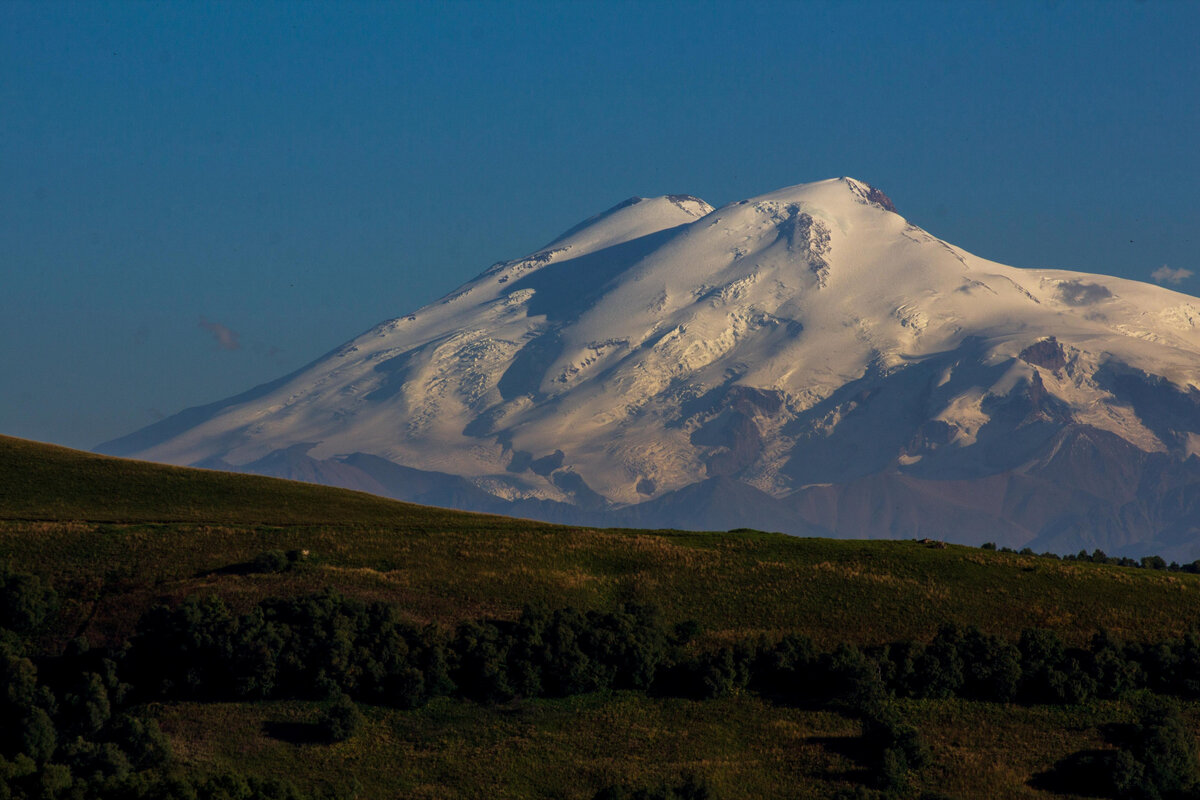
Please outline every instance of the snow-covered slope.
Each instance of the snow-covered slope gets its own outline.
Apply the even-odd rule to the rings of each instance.
[[[923,535],[1071,547],[1092,544],[1133,551],[1153,545],[1190,556],[1195,532],[1185,520],[1200,440],[1200,300],[1139,282],[1067,271],[1017,269],[978,258],[908,223],[881,192],[851,178],[794,186],[716,209],[691,196],[634,198],[579,225],[530,257],[499,263],[439,302],[379,325],[300,371],[228,401],[187,411],[100,449],[165,462],[272,472],[419,499],[561,519],[707,526],[695,517],[697,484],[758,510],[771,527],[859,535]],[[420,473],[425,494],[404,490]],[[1082,446],[1104,455],[1064,457]]]

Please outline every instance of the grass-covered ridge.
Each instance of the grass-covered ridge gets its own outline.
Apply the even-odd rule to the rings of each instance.
[[[488,517],[413,505],[352,491],[273,478],[169,466],[106,456],[0,435],[0,519],[107,522],[198,522],[218,524],[315,525],[421,525],[471,527]]]
[[[412,625],[436,624],[449,631],[464,620],[517,618],[527,603],[607,612],[623,603],[653,604],[668,625],[694,619],[701,625],[700,648],[802,633],[829,650],[843,643],[864,646],[909,639],[927,643],[946,621],[1016,640],[1023,628],[1054,629],[1066,642],[1083,646],[1100,627],[1132,641],[1157,641],[1200,628],[1200,576],[916,542],[804,539],[751,531],[716,533],[583,529],[419,507],[320,486],[112,459],[0,437],[0,559],[55,585],[60,602],[32,647],[50,656],[63,653],[79,635],[94,648],[127,641],[143,612],[158,603],[215,594],[239,614],[268,597],[298,597],[330,588],[352,598],[389,603]],[[164,702],[151,709],[172,743],[180,769],[189,774],[234,769],[256,776],[296,780],[307,792],[332,790],[361,797],[565,797],[590,800],[598,788],[629,780],[636,786],[654,786],[701,773],[719,797],[827,797],[865,783],[863,764],[855,758],[859,721],[830,711],[784,704],[748,692],[702,702],[621,691],[556,698],[519,698],[494,706],[444,696],[415,711],[364,705],[365,731],[349,742],[327,745],[296,736],[324,706],[322,701]],[[929,745],[930,763],[915,778],[908,797],[939,790],[949,797],[1054,797],[1028,782],[1074,752],[1108,747],[1100,727],[1136,716],[1125,700],[1092,700],[1085,706],[1028,706],[953,699],[903,699],[904,714]],[[1197,707],[1187,700],[1185,717],[1196,730]]]
[[[62,586],[88,586],[86,602],[63,605],[64,627],[101,636],[108,626],[127,629],[153,598],[211,592],[243,605],[269,595],[291,596],[330,587],[352,596],[398,602],[414,621],[449,624],[483,615],[512,618],[529,602],[606,610],[621,602],[654,603],[669,620],[697,619],[716,637],[804,633],[825,644],[851,638],[863,644],[931,636],[946,620],[1013,637],[1028,626],[1056,630],[1067,640],[1084,641],[1101,626],[1127,638],[1161,639],[1200,626],[1200,575],[1135,569],[954,546],[938,547],[912,541],[807,539],[752,531],[718,533],[581,529],[411,505],[329,487],[111,458],[0,436],[0,554]],[[306,550],[311,557],[285,573],[257,573],[247,567],[268,550]]]
[[[9,558],[59,585],[90,586],[86,602],[62,608],[64,628],[98,634],[128,628],[154,598],[204,593],[220,595],[237,607],[270,595],[291,596],[331,587],[352,596],[398,602],[413,621],[448,624],[483,615],[512,618],[529,602],[605,610],[621,602],[655,603],[671,621],[696,619],[718,638],[798,632],[828,644],[849,637],[863,644],[931,636],[943,621],[977,626],[988,632],[1014,636],[1027,627],[1050,628],[1072,641],[1085,641],[1101,626],[1128,638],[1173,636],[1200,624],[1200,576],[1063,561],[952,546],[937,550],[915,542],[811,540],[748,532],[718,534],[557,529],[513,520],[475,528],[351,526],[287,527],[180,524],[0,523],[0,559]],[[308,550],[309,558],[283,573],[254,573],[250,563],[268,550]]]

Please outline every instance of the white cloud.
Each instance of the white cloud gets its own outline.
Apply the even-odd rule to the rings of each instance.
[[[1162,284],[1167,283],[1175,285],[1179,284],[1184,280],[1191,277],[1194,273],[1190,270],[1182,268],[1174,269],[1164,264],[1164,265],[1155,270],[1151,274],[1151,278],[1156,282]]]
[[[238,338],[238,334],[234,331],[223,325],[213,322],[201,318],[199,326],[210,333],[214,338],[220,348],[224,350],[236,350],[240,349],[240,344]]]

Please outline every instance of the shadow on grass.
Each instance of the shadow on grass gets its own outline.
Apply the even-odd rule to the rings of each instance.
[[[250,560],[198,571],[193,577],[200,578],[215,576],[236,575],[240,576],[253,575],[279,574],[295,570],[303,557],[291,559],[280,551],[268,551]]]
[[[1098,727],[1105,742],[1119,749],[1097,749],[1080,751],[1069,755],[1055,763],[1051,769],[1033,776],[1028,783],[1031,787],[1047,792],[1105,798],[1114,796],[1112,777],[1122,750],[1131,746],[1135,733],[1135,726],[1125,723],[1107,723]]]
[[[229,576],[233,575],[244,576],[258,573],[253,562],[242,562],[210,569],[198,570],[192,577],[195,578],[203,578],[219,576]]]
[[[868,785],[873,781],[873,773],[864,766],[867,756],[867,751],[861,736],[821,736],[807,738],[806,742],[821,746],[825,751],[838,755],[854,763],[856,768],[830,771],[823,776],[826,780],[839,780]]]
[[[263,724],[263,733],[273,739],[291,744],[301,745],[308,744],[323,744],[327,741],[319,725],[315,723],[268,721]]]
[[[1108,750],[1087,750],[1071,754],[1057,762],[1051,769],[1033,776],[1028,784],[1038,790],[1059,794],[1080,795],[1090,797],[1113,797],[1113,788],[1109,780],[1112,770],[1110,765],[1116,755],[1116,751]]]

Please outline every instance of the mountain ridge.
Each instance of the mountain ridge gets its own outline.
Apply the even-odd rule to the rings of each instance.
[[[1164,288],[1088,273],[1010,267],[976,257],[906,221],[883,192],[851,177],[794,186],[717,208],[689,195],[632,198],[576,226],[525,258],[500,262],[435,303],[377,326],[293,374],[226,401],[188,411],[99,448],[101,452],[315,479],[413,499],[385,464],[402,465],[425,501],[595,525],[650,516],[656,525],[690,519],[700,483],[720,498],[759,517],[743,524],[800,533],[903,535],[915,529],[938,538],[973,540],[982,529],[1014,547],[1040,541],[1137,550],[1167,535],[1183,558],[1200,555],[1181,510],[1191,503],[1146,489],[1120,504],[1089,489],[1095,466],[1071,461],[1067,473],[1038,470],[1062,436],[1089,441],[1090,431],[1106,432],[1143,454],[1162,454],[1170,481],[1192,487],[1200,434],[1200,301]],[[1000,474],[1029,509],[1066,491],[1074,517],[1066,521],[1051,508],[1017,520],[988,498]],[[1104,447],[1105,459],[1130,460],[1120,447]],[[742,485],[763,496],[748,504]],[[981,481],[971,492],[956,484]]]

